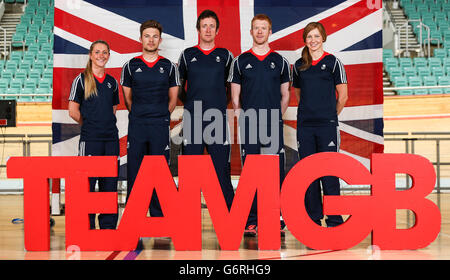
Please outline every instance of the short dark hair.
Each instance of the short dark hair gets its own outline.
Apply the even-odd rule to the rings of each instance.
[[[210,10],[204,10],[198,17],[196,25],[197,30],[201,29],[200,28],[200,21],[203,19],[207,18],[211,18],[215,19],[216,23],[216,29],[219,29],[219,20],[217,15],[214,11]]]
[[[162,26],[158,21],[154,20],[148,20],[144,22],[143,22],[140,27],[140,35],[142,36],[144,30],[148,28],[154,28],[159,30],[161,36],[162,32]]]

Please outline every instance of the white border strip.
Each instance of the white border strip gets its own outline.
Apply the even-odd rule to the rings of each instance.
[[[241,53],[246,51],[250,49],[251,48],[253,44],[253,40],[250,34],[251,26],[251,21],[254,16],[254,1],[252,0],[241,0],[239,6],[240,18],[241,46]]]
[[[383,104],[380,104],[376,105],[366,105],[362,106],[344,107],[344,108],[341,113],[338,117],[339,121],[367,120],[372,119],[383,118]]]
[[[376,105],[366,105],[360,106],[344,107],[341,113],[338,117],[339,121],[367,120],[371,119],[384,118],[383,108],[383,104]],[[297,114],[298,106],[289,106],[283,116],[284,120],[292,121],[297,120]],[[450,115],[450,114],[443,114],[446,115]]]
[[[345,51],[341,52],[333,53],[332,54],[339,58],[344,65],[344,67],[347,65],[353,65],[373,63],[382,63],[382,49],[380,48],[378,49],[372,49],[352,51]],[[275,51],[286,58],[292,66],[301,56],[301,53],[303,49],[303,48],[293,51]]]
[[[372,63],[382,63],[382,47],[377,49],[358,50],[354,51],[347,51],[339,52],[335,53],[335,56],[339,58],[341,62],[345,65],[367,64]]]
[[[296,129],[286,125],[283,126],[284,138],[284,145],[296,151],[298,151],[297,142],[297,133]]]
[[[88,58],[88,53],[84,54],[54,54],[54,67],[69,68],[85,68]],[[80,37],[65,31],[57,27],[54,27],[54,34],[62,38],[63,39],[75,44],[84,48],[88,51],[92,43],[91,42]],[[120,54],[112,50],[110,51],[111,55],[107,67],[112,68],[121,68],[125,62],[134,57],[140,55],[140,53]]]
[[[351,46],[376,33],[382,30],[382,9],[376,11],[338,31],[328,36],[327,40],[324,44],[324,48],[329,52],[333,53],[337,53]]]
[[[88,55],[80,54],[54,54],[54,68],[64,68],[85,69],[88,59]],[[135,57],[140,55],[142,53],[132,53],[124,55],[117,54],[119,55],[111,55],[109,60],[105,68],[122,68],[125,63],[129,60]]]
[[[52,123],[71,124],[77,124],[77,122],[70,117],[69,114],[68,110],[60,110],[52,109]]]
[[[185,40],[184,39],[183,49],[194,46],[198,44],[198,38],[196,26],[197,16],[197,0],[183,0],[183,17]]]
[[[324,49],[339,58],[344,65],[372,63],[382,62],[382,48],[374,49],[351,51],[341,51],[369,37],[377,32],[381,31],[382,23],[382,10],[373,13],[334,33],[328,36],[327,40],[324,44]],[[277,51],[286,58],[287,58],[290,64],[294,64],[296,60],[300,58],[303,48],[291,51]]]
[[[345,9],[353,5],[358,2],[361,2],[358,0],[349,0],[338,5],[325,11],[298,23],[290,26],[273,34],[272,35],[269,39],[269,43],[277,40],[304,28],[309,22],[317,22],[324,19]]]
[[[385,120],[386,119],[392,120],[399,119],[412,119],[429,118],[433,118],[450,117],[450,114],[433,114],[425,115],[421,114],[423,115],[408,115],[390,116],[383,116]]]
[[[344,150],[340,149],[340,151],[339,152],[352,157],[359,161],[361,163],[370,171],[370,159],[365,158],[348,152]]]
[[[133,21],[129,19],[84,1],[76,0],[66,1],[68,0],[55,0],[55,7],[82,19],[107,29],[135,41],[139,42],[140,33],[139,33],[140,23]],[[184,41],[166,33],[163,33],[163,39],[166,38],[174,40],[182,45]],[[187,0],[190,6],[191,1]],[[121,24],[111,24],[119,22]]]
[[[384,138],[381,136],[364,131],[348,125],[344,123],[340,122],[339,121],[340,130],[344,131],[345,132],[368,141],[376,143],[382,145],[384,145]]]

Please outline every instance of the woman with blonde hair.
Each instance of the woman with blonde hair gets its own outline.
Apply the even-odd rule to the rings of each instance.
[[[115,115],[119,99],[118,82],[111,76],[105,73],[105,66],[109,59],[110,55],[109,43],[99,40],[92,43],[89,53],[89,60],[84,71],[76,76],[72,84],[69,99],[69,114],[71,118],[81,125],[81,132],[79,144],[79,156],[119,156],[119,145],[118,130],[116,124],[117,119]],[[99,191],[110,192],[117,192],[117,177],[110,178],[89,178],[91,192],[95,191],[95,186],[98,180]],[[98,218],[99,225],[101,229],[115,229],[117,222],[117,214],[100,214]],[[90,229],[95,229],[95,214],[89,214],[90,224]]]
[[[313,22],[304,27],[303,38],[305,44],[301,58],[296,61],[293,68],[293,87],[298,101],[297,122],[297,141],[299,158],[302,159],[312,154],[320,152],[338,152],[340,140],[338,116],[344,107],[348,98],[347,87],[347,79],[344,66],[338,58],[324,51],[323,44],[327,38],[326,30],[321,23]],[[337,177],[326,176],[313,182],[306,193],[305,200],[305,207],[311,219],[320,226],[323,218],[322,196],[320,184],[321,182],[324,195],[340,195],[340,183]],[[341,215],[328,215],[325,223],[329,227],[337,226],[343,223]]]

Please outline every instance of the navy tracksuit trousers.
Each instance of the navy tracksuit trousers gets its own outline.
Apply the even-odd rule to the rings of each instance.
[[[239,130],[239,136],[241,155],[241,161],[244,165],[246,156],[250,154],[271,154],[279,156],[279,167],[280,189],[285,177],[285,156],[283,130],[283,121],[279,120],[278,126],[276,132],[274,129],[274,124],[266,126],[263,129],[257,125],[256,126],[246,119],[244,123],[240,123]],[[250,225],[257,225],[257,195],[255,195],[247,222],[246,227]],[[285,228],[285,223],[281,219],[281,228]],[[269,144],[265,142],[270,138],[272,140]],[[272,139],[272,134],[276,134]],[[255,138],[254,132],[257,134]],[[263,141],[266,136],[268,138]]]
[[[297,136],[298,152],[300,160],[310,155],[320,152],[338,152],[340,139],[339,127],[333,126],[308,126],[300,125],[297,129]],[[322,185],[323,195],[340,195],[340,185],[339,178],[330,176],[326,176],[316,180],[311,184],[306,193],[305,200],[306,209],[311,219],[318,224],[321,224],[320,220],[324,217],[323,212],[321,185]],[[339,225],[343,223],[343,218],[339,215],[332,215],[327,216],[326,223],[328,227],[331,227]]]
[[[79,141],[79,156],[115,156],[119,157],[120,151],[119,144],[119,140],[115,141]],[[98,181],[99,192],[117,192],[118,177],[106,177],[104,178],[89,178],[90,191],[94,193],[96,184]],[[99,214],[98,219],[100,229],[116,229],[118,218],[118,214],[116,213],[114,214]],[[95,222],[96,214],[89,214],[90,229],[95,229]]]
[[[230,211],[234,197],[234,189],[231,181],[230,160],[231,146],[229,138],[227,126],[228,126],[226,115],[224,115],[222,120],[221,135],[215,135],[220,132],[212,130],[211,132],[213,139],[205,139],[204,130],[213,123],[209,121],[201,121],[201,131],[195,127],[194,122],[196,120],[191,121],[183,126],[183,138],[182,155],[203,155],[205,148],[211,157],[228,209]],[[197,134],[202,133],[201,137]],[[215,127],[215,129],[220,129],[219,127]],[[216,139],[219,141],[212,141]]]
[[[145,155],[164,155],[169,165],[170,163],[170,128],[168,122],[167,125],[161,124],[137,124],[133,122],[130,122],[128,128],[128,143],[127,166],[127,202],[130,195],[142,161]],[[162,217],[163,215],[159,201],[155,190],[154,189],[149,208],[151,217]]]

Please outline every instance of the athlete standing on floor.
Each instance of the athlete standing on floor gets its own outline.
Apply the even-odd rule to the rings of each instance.
[[[105,66],[109,59],[110,55],[110,49],[108,44],[104,41],[99,40],[92,43],[89,53],[89,61],[84,71],[77,76],[73,81],[69,98],[69,103],[68,107],[70,117],[81,125],[81,132],[79,146],[79,156],[119,156],[119,145],[118,130],[116,124],[117,119],[115,115],[119,99],[118,83],[114,78],[105,72]],[[117,192],[117,187],[118,177],[110,178],[89,178],[90,191],[94,192],[97,181],[100,192]],[[115,229],[116,227],[118,216],[117,214],[99,214],[98,219],[100,229]],[[90,228],[95,230],[95,214],[89,214]]]
[[[144,155],[164,155],[169,163],[170,155],[170,115],[175,107],[180,83],[177,68],[171,61],[159,55],[159,46],[162,41],[162,26],[156,20],[149,20],[141,24],[140,31],[140,39],[143,48],[142,55],[131,59],[124,65],[122,71],[121,84],[123,88],[125,103],[129,112],[127,168],[127,201],[130,194]],[[150,207],[150,215],[155,218],[163,215],[155,190],[152,196]]]
[[[183,119],[183,141],[182,154],[187,155],[202,155],[205,147],[211,157],[228,208],[230,210],[234,196],[234,190],[231,182],[230,169],[230,142],[228,136],[228,125],[226,112],[227,106],[227,78],[233,57],[230,51],[216,46],[215,39],[219,30],[219,20],[215,12],[206,9],[198,17],[196,26],[199,37],[199,45],[185,49],[180,56],[178,65],[183,92],[185,83],[187,83],[187,90],[181,94],[184,104],[185,112]],[[218,124],[211,139],[205,139],[205,128],[213,124]],[[210,118],[204,118],[204,113],[211,109],[216,112],[219,119]],[[196,123],[201,124],[197,128]]]
[[[284,168],[285,160],[282,116],[287,109],[289,102],[290,66],[287,60],[279,54],[270,49],[268,39],[272,32],[272,22],[268,16],[260,14],[253,18],[250,33],[253,38],[253,47],[248,51],[240,55],[233,60],[228,81],[231,82],[233,108],[239,115],[239,108],[243,108],[243,115],[239,116],[239,128],[241,147],[241,159],[243,163],[247,154],[274,154],[279,156],[280,168],[280,186],[284,179],[285,173]],[[255,236],[257,232],[257,200],[255,196],[247,223],[245,232],[245,236]],[[256,114],[256,122],[251,120],[251,110]],[[284,235],[283,229],[285,225],[281,220],[281,234]],[[270,139],[269,143],[266,138]]]
[[[343,64],[335,56],[324,51],[323,45],[327,37],[324,27],[321,23],[312,22],[305,27],[303,35],[305,46],[302,52],[302,57],[296,61],[293,70],[293,86],[299,103],[297,117],[297,135],[298,151],[300,160],[312,154],[320,152],[338,152],[340,140],[338,121],[338,116],[344,107],[348,98],[346,73]],[[313,221],[320,226],[323,218],[323,212],[320,182],[321,182],[324,195],[340,195],[340,183],[337,177],[327,176],[314,181],[306,192],[305,201],[306,210]],[[342,224],[344,219],[339,215],[329,215],[326,220],[327,227],[332,227]]]

